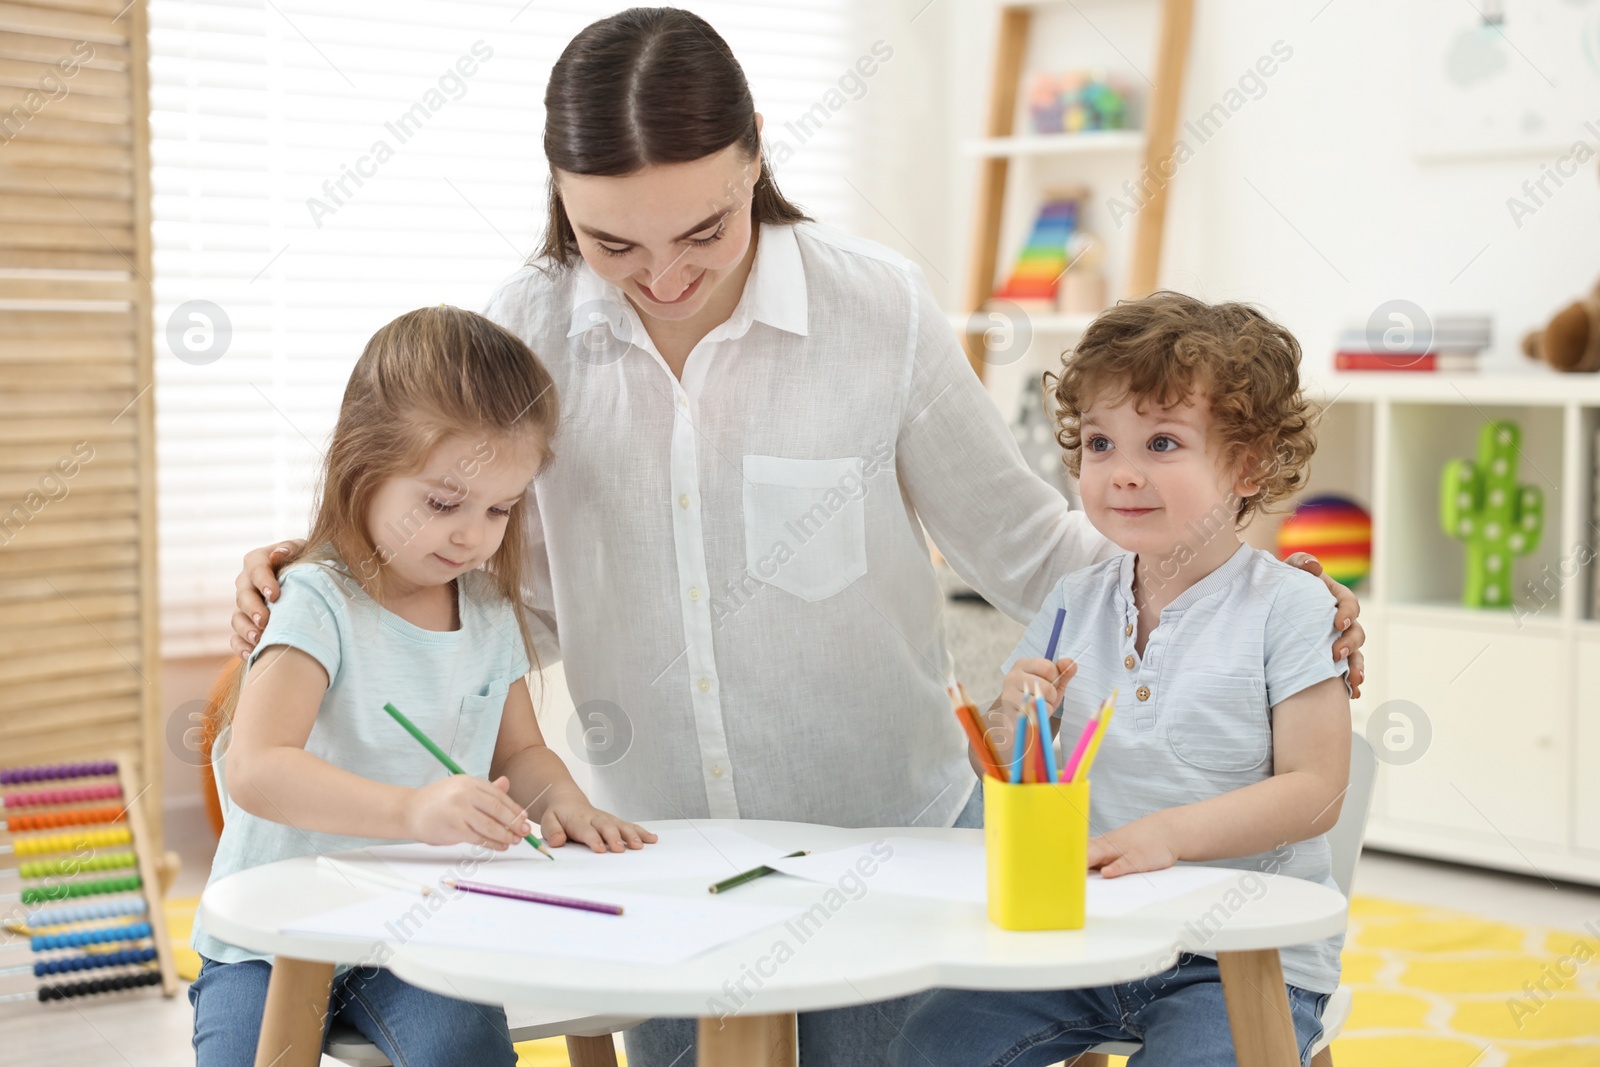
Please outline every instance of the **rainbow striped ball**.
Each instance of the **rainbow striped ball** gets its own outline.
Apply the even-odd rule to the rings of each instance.
[[[1280,526],[1277,541],[1278,557],[1283,560],[1295,552],[1308,552],[1317,558],[1326,572],[1335,580],[1347,586],[1354,586],[1371,571],[1371,518],[1369,513],[1354,501],[1335,495],[1324,495],[1303,501]]]

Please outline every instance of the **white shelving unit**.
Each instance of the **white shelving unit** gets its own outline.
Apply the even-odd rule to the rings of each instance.
[[[1158,272],[1168,182],[1145,182],[1172,153],[1192,21],[1193,0],[1151,0],[1097,4],[1091,19],[1076,2],[1020,0],[993,5],[998,23],[984,136],[964,141],[961,154],[979,161],[968,271],[960,308],[983,309],[1027,237],[1045,192],[1083,187],[1079,225],[1101,241],[1108,302],[1152,288]],[[1033,73],[1071,69],[1101,71],[1133,88],[1127,117],[1132,128],[1045,134],[1022,132],[1032,128],[1024,85]],[[965,333],[969,325],[983,325],[981,309],[952,316],[952,325],[965,334],[969,358],[1003,412],[1011,414],[1025,378],[1053,365],[1093,316],[1029,313],[1034,348],[1025,359],[1010,363],[986,359],[979,333]],[[1143,206],[1133,215],[1118,215],[1109,205],[1126,183],[1144,182]],[[1135,64],[1112,40],[1148,42],[1149,53]]]
[[[1420,707],[1432,736],[1415,760],[1382,762],[1367,841],[1378,848],[1600,885],[1600,674],[1600,609],[1592,595],[1600,533],[1595,524],[1596,437],[1600,430],[1600,375],[1373,374],[1332,376],[1312,384],[1311,393],[1327,404],[1306,497],[1334,491],[1360,501],[1374,516],[1373,570],[1358,588],[1366,633],[1367,681],[1353,711],[1355,728],[1365,731],[1373,714],[1390,723],[1395,700]],[[1515,419],[1524,432],[1518,482],[1540,485],[1545,497],[1545,530],[1537,550],[1515,562],[1515,610],[1470,609],[1460,604],[1464,548],[1439,528],[1438,486],[1444,460],[1475,455],[1479,426],[1496,417]],[[1246,532],[1251,543],[1271,547],[1281,515],[1260,521]]]

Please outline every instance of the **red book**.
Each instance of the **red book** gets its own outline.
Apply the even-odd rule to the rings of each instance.
[[[1462,371],[1476,370],[1479,364],[1476,356],[1456,353],[1387,353],[1364,351],[1338,351],[1335,356],[1335,369],[1339,371]]]

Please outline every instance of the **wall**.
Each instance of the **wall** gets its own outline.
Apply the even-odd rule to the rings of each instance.
[[[1495,342],[1490,367],[1528,370],[1516,346],[1523,332],[1590,288],[1600,273],[1600,187],[1593,159],[1518,227],[1505,203],[1564,152],[1433,162],[1416,159],[1413,120],[1415,45],[1411,4],[1369,0],[1198,2],[1181,117],[1195,119],[1280,39],[1292,52],[1252,98],[1179,168],[1172,187],[1161,284],[1213,299],[1246,299],[1266,305],[1301,337],[1312,370],[1329,369],[1334,336],[1346,322],[1362,322],[1383,301],[1404,297],[1432,311],[1488,310],[1494,314]],[[939,0],[904,29],[908,44],[896,52],[897,76],[931,70],[939,82],[906,117],[918,132],[887,141],[875,162],[916,206],[895,219],[902,236],[881,225],[868,234],[909,252],[912,244],[957,285],[968,242],[975,161],[955,154],[955,143],[982,130],[996,17],[988,4]],[[1088,41],[1113,46],[1149,71],[1155,42],[1117,30],[1116,4],[1076,3],[1092,26],[1051,15],[1063,53]],[[948,130],[933,130],[921,125],[936,91]],[[1523,42],[1527,62],[1548,70],[1552,65],[1534,44]],[[934,188],[946,195],[941,211],[919,206]],[[892,5],[904,23],[924,0]],[[1571,134],[1596,147],[1595,135],[1579,126]],[[936,23],[945,44],[924,39]],[[1600,97],[1591,116],[1600,127]],[[957,288],[943,291],[954,306]]]

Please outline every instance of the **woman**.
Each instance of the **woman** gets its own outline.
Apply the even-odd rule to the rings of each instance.
[[[550,214],[542,253],[501,287],[486,313],[524,338],[552,371],[564,414],[556,461],[533,487],[527,602],[546,662],[561,656],[575,704],[608,700],[632,747],[595,767],[595,802],[630,819],[715,817],[798,820],[849,826],[980,825],[981,800],[944,692],[946,663],[940,596],[923,529],[967,582],[1014,619],[1027,620],[1062,575],[1117,551],[1025,465],[1006,425],[969,366],[919,270],[891,250],[819,227],[780,194],[760,153],[760,123],[741,69],[720,37],[697,15],[664,8],[630,10],[588,26],[554,65],[546,94]],[[915,998],[801,1016],[800,1051],[806,1067],[879,1061]],[[627,1034],[629,1061],[639,1067],[692,1062],[694,1020],[655,1020]],[[276,589],[267,549],[248,554],[239,583],[234,648],[249,650]],[[1349,627],[1336,650],[1360,676],[1358,606],[1348,591],[1330,581]]]

